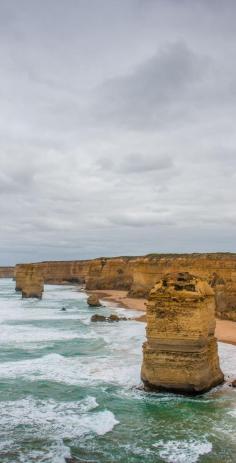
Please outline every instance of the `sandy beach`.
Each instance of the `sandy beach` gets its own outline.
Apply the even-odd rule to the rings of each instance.
[[[137,311],[146,312],[146,304],[147,300],[143,298],[132,298],[127,296],[127,291],[117,290],[97,290],[95,291],[89,291],[89,293],[96,293],[101,300],[108,301],[115,304],[129,309],[133,309]],[[236,345],[236,322],[226,320],[222,320],[216,319],[216,331],[215,333],[218,340],[219,341],[231,344]],[[145,314],[141,314],[137,319],[139,321],[145,322]]]

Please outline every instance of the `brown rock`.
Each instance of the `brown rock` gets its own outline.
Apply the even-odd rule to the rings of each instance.
[[[44,288],[43,279],[41,275],[39,270],[32,265],[28,265],[21,283],[22,291],[22,298],[32,298],[30,297],[42,299],[42,296]]]
[[[236,379],[231,382],[231,387],[232,387],[236,388]]]
[[[91,322],[102,322],[107,321],[107,318],[105,316],[97,314],[93,314],[95,315],[92,315],[91,320]]]
[[[98,314],[95,314],[91,317],[91,321],[94,322],[100,322],[98,321],[105,322],[115,322],[129,320],[125,317],[120,317],[114,314],[112,314],[108,317],[106,317],[102,315]]]
[[[123,320],[123,318],[118,318],[120,317],[114,314],[112,314],[108,317],[108,321],[113,322],[113,321],[118,322],[119,320]]]
[[[143,361],[141,375],[144,384],[147,389],[172,391],[193,394],[204,392],[215,386],[223,381],[223,375],[219,366],[216,338],[214,337],[215,325],[215,303],[214,292],[207,282],[188,273],[187,272],[166,274],[151,290],[147,306],[147,341],[143,346]]]
[[[91,307],[100,307],[101,305],[101,304],[97,295],[96,294],[92,294],[88,297],[87,302],[87,304]]]

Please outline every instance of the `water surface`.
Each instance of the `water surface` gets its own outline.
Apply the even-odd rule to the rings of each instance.
[[[12,280],[0,280],[0,430],[0,463],[65,463],[65,457],[74,456],[81,462],[112,463],[196,463],[236,463],[236,391],[224,386],[198,398],[186,398],[169,394],[147,394],[136,388],[140,383],[141,346],[145,336],[145,325],[134,320],[110,324],[102,323],[90,323],[91,314],[97,312],[104,314],[117,313],[128,314],[124,309],[104,308],[95,310],[87,307],[85,295],[72,287],[58,286],[46,286],[43,300],[22,300],[19,293],[15,293]],[[219,344],[221,364],[225,374],[236,374],[236,347],[225,344]],[[136,312],[130,311],[128,315],[134,317]],[[67,308],[66,312],[61,311],[62,306]]]

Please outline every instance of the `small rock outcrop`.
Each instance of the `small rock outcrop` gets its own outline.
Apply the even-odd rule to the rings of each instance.
[[[44,285],[43,278],[40,272],[37,268],[32,265],[28,265],[23,279],[22,280],[21,284],[22,298],[37,298],[41,300],[44,289]]]
[[[114,314],[111,314],[111,315],[107,317],[99,314],[95,314],[91,317],[91,321],[94,322],[113,322],[124,321],[129,320],[125,317],[120,317]]]
[[[188,273],[174,273],[165,275],[154,287],[151,291],[147,305],[147,341],[143,346],[143,361],[141,375],[146,389],[159,390],[166,390],[176,392],[193,394],[202,393],[223,382],[224,378],[219,366],[216,337],[214,337],[215,325],[215,303],[214,292],[207,282]]]
[[[65,463],[85,463],[87,462],[82,462],[82,460],[79,460],[73,457],[65,457]]]
[[[87,302],[87,304],[91,307],[101,307],[102,304],[101,304],[97,295],[96,294],[92,294],[88,297]]]

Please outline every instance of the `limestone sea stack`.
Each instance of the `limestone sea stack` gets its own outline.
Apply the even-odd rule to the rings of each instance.
[[[87,302],[87,304],[91,307],[100,307],[101,305],[101,304],[97,295],[96,294],[92,294],[88,297]]]
[[[27,269],[30,264],[20,264],[16,266],[15,281],[16,282],[15,286],[15,290],[17,291],[21,291],[23,286],[24,281],[26,273],[27,273]]]
[[[164,390],[183,393],[194,394],[202,393],[223,382],[224,378],[220,369],[216,339],[214,335],[215,329],[215,304],[214,291],[206,281],[186,272],[184,273],[171,273],[164,276],[154,287],[151,291],[147,305],[147,327],[146,331],[147,339],[143,346],[143,361],[141,375],[146,389],[157,390]]]
[[[30,298],[32,297],[41,299],[43,294],[44,286],[43,278],[40,272],[37,268],[32,265],[28,265],[27,270],[24,275],[24,279],[23,277],[21,283],[22,298]]]

